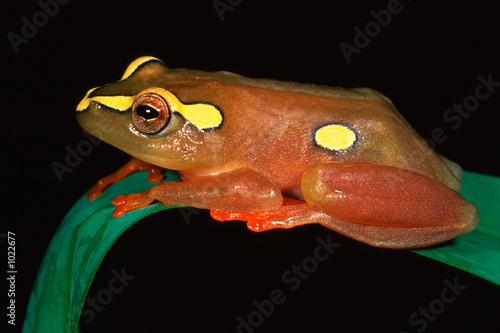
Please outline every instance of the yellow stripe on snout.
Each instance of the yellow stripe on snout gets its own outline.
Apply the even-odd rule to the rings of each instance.
[[[172,112],[176,112],[182,115],[186,120],[192,124],[198,129],[202,131],[218,128],[222,124],[223,118],[222,114],[216,106],[206,103],[202,103],[184,104],[174,95],[170,92],[162,88],[155,87],[146,90],[140,93],[154,93],[163,97],[167,102]],[[94,101],[109,108],[122,112],[131,108],[137,95],[131,96],[98,96],[88,97],[97,87],[88,91],[85,97],[78,105],[76,110],[81,112],[87,109],[92,101]]]
[[[89,90],[84,98],[77,106],[76,111],[82,111],[88,108],[90,102],[94,101],[99,103],[107,107],[120,111],[124,111],[131,107],[134,101],[135,96],[100,96],[88,97],[97,87]]]

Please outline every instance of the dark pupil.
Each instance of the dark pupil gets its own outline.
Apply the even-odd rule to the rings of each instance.
[[[148,105],[141,105],[136,108],[136,111],[138,115],[146,120],[157,118],[159,116],[159,112],[155,109],[152,107]]]

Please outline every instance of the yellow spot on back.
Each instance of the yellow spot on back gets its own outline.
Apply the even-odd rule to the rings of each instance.
[[[348,149],[352,147],[356,141],[357,137],[355,132],[351,129],[345,125],[339,124],[329,124],[331,125],[326,125],[317,130],[314,138],[317,145],[325,149],[335,151],[344,150]]]

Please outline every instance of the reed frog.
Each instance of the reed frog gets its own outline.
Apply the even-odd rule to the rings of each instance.
[[[182,205],[211,210],[211,215],[218,220],[245,220],[250,230],[259,231],[319,223],[349,237],[374,246],[390,248],[416,248],[436,244],[474,230],[479,218],[476,207],[459,194],[462,171],[457,164],[434,152],[400,114],[389,99],[377,92],[368,88],[346,89],[261,79],[252,79],[226,72],[207,72],[183,69],[171,69],[154,57],[141,57],[130,64],[120,80],[90,90],[77,107],[77,121],[89,133],[131,155],[132,160],[115,173],[102,179],[87,196],[92,200],[108,185],[137,170],[149,169],[151,182],[161,179],[161,168],[178,170],[180,182],[167,181],[159,183],[143,193],[122,195],[112,201],[117,206],[113,215],[118,216],[156,201],[169,205]]]

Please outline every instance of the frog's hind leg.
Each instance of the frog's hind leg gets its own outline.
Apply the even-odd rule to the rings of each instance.
[[[283,197],[283,203],[279,208],[268,211],[256,211],[252,212],[236,211],[211,210],[211,215],[215,220],[222,221],[228,221],[237,220],[246,221],[249,229],[257,232],[280,228],[281,229],[286,229],[301,225],[317,222],[315,220],[311,220],[307,217],[312,216],[313,212],[319,210],[305,202],[285,197]]]
[[[220,221],[237,220],[242,220],[247,222],[247,227],[253,231],[264,231],[274,229],[286,229],[303,225],[315,223],[321,224],[326,227],[346,236],[373,246],[386,248],[399,249],[415,248],[427,246],[448,240],[456,236],[455,228],[445,227],[423,227],[417,229],[410,227],[382,227],[356,223],[345,221],[327,214],[320,209],[309,204],[301,202],[296,202],[291,205],[284,205],[275,211],[267,212],[233,212],[216,210],[212,210],[211,214],[213,218]]]
[[[473,230],[477,224],[479,219],[476,207],[450,188],[432,179],[414,172],[395,167],[365,163],[346,163],[332,162],[312,165],[304,172],[301,187],[305,200],[310,204],[317,207],[333,219],[322,217],[318,222],[348,236],[372,245],[393,248],[410,248],[428,246],[442,242]]]

